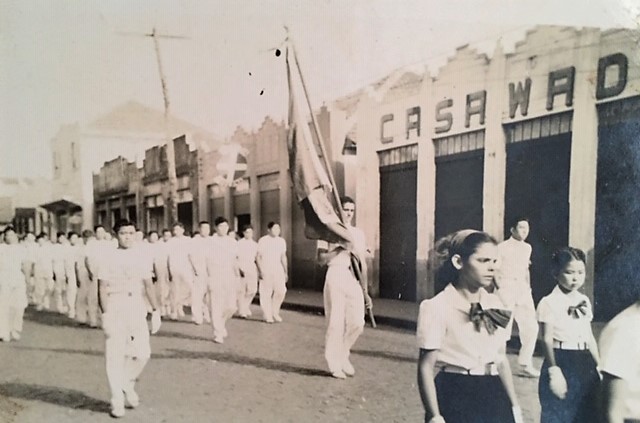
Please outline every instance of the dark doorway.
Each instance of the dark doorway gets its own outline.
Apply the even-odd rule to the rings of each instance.
[[[268,223],[272,221],[280,223],[279,190],[260,191],[261,211],[260,223],[261,229],[261,234],[256,234],[256,238],[266,235]]]
[[[154,230],[160,232],[164,229],[164,207],[154,207],[148,209],[148,222],[147,231],[151,231]]]
[[[473,151],[437,157],[436,164],[435,236],[436,240],[453,232],[463,229],[474,229],[481,230],[483,223],[483,181],[484,149],[479,149]]]
[[[536,303],[553,289],[555,282],[550,274],[551,258],[554,251],[568,245],[569,207],[569,177],[571,146],[571,133],[566,133],[535,139],[507,144],[506,188],[505,193],[505,237],[510,236],[509,226],[514,218],[528,217],[530,222],[530,235],[526,241],[532,246],[532,261],[530,272],[533,297]]]
[[[178,203],[178,221],[184,224],[185,232],[192,236],[193,232],[193,211],[192,202]]]
[[[633,119],[609,124],[601,117],[599,131],[597,175],[595,246],[595,279],[594,283],[595,313],[598,320],[608,320],[640,298],[640,262],[637,251],[640,245],[640,232],[637,227],[640,220],[640,117],[637,112]]]
[[[380,297],[410,301],[416,301],[416,250],[417,246],[416,233],[417,229],[416,202],[417,178],[417,162],[411,162],[400,164],[380,167]]]
[[[251,224],[251,215],[249,214],[239,214],[241,215],[236,215],[236,230],[238,238],[242,238],[242,231],[245,226]]]

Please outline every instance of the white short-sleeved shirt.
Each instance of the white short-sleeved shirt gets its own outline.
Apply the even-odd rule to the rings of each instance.
[[[527,283],[532,250],[531,245],[523,241],[518,241],[512,237],[498,244],[498,249],[500,257],[500,261],[499,274],[501,278],[523,283]]]
[[[191,246],[189,252],[189,258],[193,267],[195,271],[196,276],[207,276],[206,259],[206,249],[210,247],[210,236],[204,237],[198,235],[192,239]]]
[[[24,285],[25,281],[22,271],[22,267],[27,258],[27,252],[25,248],[18,244],[8,245],[10,244],[0,243],[0,285],[11,286]]]
[[[36,249],[38,248],[38,244],[34,242],[25,242],[23,245],[25,249],[27,252],[26,258],[27,262],[33,262],[35,261]]]
[[[188,255],[191,248],[192,239],[185,236],[173,237],[167,243],[169,266],[173,273],[182,271],[183,272],[192,271],[192,267],[190,263]]]
[[[99,240],[93,239],[86,243],[85,250],[86,257],[89,263],[89,270],[95,275],[99,275],[99,269],[106,254],[107,254],[111,251],[115,250],[114,246],[112,242],[107,240]]]
[[[354,242],[354,249],[361,257],[365,257],[367,251],[365,234],[362,230],[354,226],[347,226],[347,228],[351,234]],[[328,266],[343,266],[348,267],[351,263],[351,257],[348,251],[344,250],[333,258],[328,264]],[[336,243],[331,243],[321,240],[317,242],[317,247],[321,249],[325,249],[330,252],[341,246]]]
[[[572,291],[566,294],[557,286],[556,286],[551,293],[543,298],[538,305],[537,310],[537,318],[539,322],[553,325],[553,338],[558,341],[567,342],[589,342],[592,337],[591,322],[593,318],[592,307],[588,297],[577,291]],[[569,306],[576,306],[583,301],[587,303],[585,316],[580,313],[578,319],[568,313]]]
[[[126,249],[114,249],[104,250],[104,256],[98,271],[98,279],[107,284],[107,292],[112,293],[130,292],[137,293],[142,293],[144,279],[151,279],[153,270],[151,260],[144,256],[142,249],[137,247]]]
[[[43,245],[39,245],[34,254],[34,274],[38,277],[53,277],[53,258],[51,248],[51,244],[46,243]]]
[[[286,243],[284,239],[280,237],[275,237],[268,235],[264,235],[258,242],[257,253],[260,257],[261,271],[269,273],[284,273],[284,270],[281,259],[282,255],[286,253]]]
[[[220,236],[215,234],[208,239],[209,246],[206,253],[206,260],[208,273],[210,277],[221,277],[226,278],[234,276],[234,269],[237,263],[237,241],[231,237],[227,236]]]
[[[424,300],[420,305],[417,329],[417,340],[419,348],[429,350],[438,350],[436,367],[442,367],[448,365],[468,369],[481,368],[490,363],[501,363],[505,358],[505,344],[510,335],[505,328],[498,327],[493,334],[489,334],[483,325],[478,332],[469,316],[471,305],[456,289],[453,285],[449,284],[446,288],[432,299]],[[498,296],[481,289],[480,294],[480,304],[484,310],[505,308]]]
[[[51,247],[53,261],[54,271],[62,273],[65,271],[65,263],[68,252],[67,246],[59,243],[54,243]]]
[[[636,303],[624,310],[610,321],[601,334],[599,342],[600,354],[601,359],[599,365],[601,370],[626,381],[629,390],[625,403],[629,413],[624,417],[640,419],[640,301]]]
[[[255,263],[258,250],[258,243],[251,239],[243,238],[239,240],[237,245],[238,249],[238,258],[240,267],[244,270],[249,270],[255,268]]]

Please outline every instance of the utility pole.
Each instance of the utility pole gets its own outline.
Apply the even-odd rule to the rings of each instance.
[[[177,202],[177,180],[175,160],[175,152],[173,140],[169,127],[170,109],[170,104],[168,88],[162,64],[159,43],[159,38],[170,39],[185,39],[187,37],[161,34],[158,34],[154,26],[151,33],[143,34],[126,34],[129,35],[141,35],[152,38],[156,55],[161,85],[164,103],[164,134],[165,136],[168,172],[169,196],[167,200],[167,206],[169,211],[170,225],[178,221]]]

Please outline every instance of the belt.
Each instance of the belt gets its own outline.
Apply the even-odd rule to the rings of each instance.
[[[587,343],[585,342],[569,342],[553,340],[553,348],[557,349],[566,350],[588,350],[589,348]]]
[[[466,369],[461,367],[448,365],[440,367],[440,371],[447,373],[452,373],[457,374],[477,376],[496,376],[499,374],[497,365],[494,363],[489,363],[481,367]]]

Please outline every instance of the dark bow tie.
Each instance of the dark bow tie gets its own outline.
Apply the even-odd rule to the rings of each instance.
[[[480,304],[481,303],[471,303],[471,308],[469,314],[470,319],[474,324],[476,331],[480,331],[483,324],[489,334],[493,334],[497,330],[498,326],[504,328],[508,325],[511,315],[511,311],[499,309],[490,309],[484,310]]]
[[[568,315],[569,315],[576,319],[587,314],[587,302],[584,300],[578,304],[574,306],[569,306],[567,311]]]

